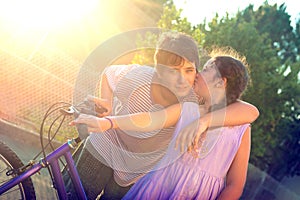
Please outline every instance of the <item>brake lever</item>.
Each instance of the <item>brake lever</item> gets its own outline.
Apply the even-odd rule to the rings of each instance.
[[[86,124],[77,124],[75,125],[76,127],[80,138],[83,139],[87,138],[89,135],[88,129]],[[60,112],[65,115],[72,115],[76,118],[75,119],[79,116],[81,112],[75,107],[73,106],[71,106],[67,109],[69,110],[64,109],[60,109]]]
[[[107,112],[107,110],[106,108],[97,106],[94,102],[86,100],[83,101],[85,102],[83,102],[86,107],[82,107],[79,111],[75,106],[70,106],[67,110],[65,109],[60,109],[60,111],[62,114],[71,116],[72,114],[75,118],[76,119],[81,113],[84,114],[92,115],[96,116],[100,113]],[[82,123],[83,124],[77,124],[75,125],[79,134],[79,137],[83,139],[87,138],[89,135],[88,129],[87,125]]]

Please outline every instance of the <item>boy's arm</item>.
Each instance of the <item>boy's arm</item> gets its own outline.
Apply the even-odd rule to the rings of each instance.
[[[99,98],[93,96],[89,96],[87,97],[89,101],[93,101],[99,108],[105,108],[106,110],[105,112],[99,113],[97,115],[98,117],[102,117],[106,116],[111,115],[112,109],[113,95],[113,91],[111,87],[108,82],[107,75],[104,73],[101,78],[99,85],[100,91]]]
[[[113,128],[118,128],[124,130],[129,130],[142,132],[146,132],[156,130],[173,126],[176,124],[179,118],[181,111],[181,105],[179,104],[175,104],[159,111],[153,112],[148,112],[136,113],[128,115],[118,116],[110,116],[110,118],[113,122]]]
[[[136,65],[112,65],[107,67],[106,67],[101,76],[101,78],[98,86],[99,90],[99,98],[92,96],[88,96],[88,100],[93,101],[99,107],[103,107],[107,109],[107,111],[102,113],[99,113],[98,116],[101,117],[109,115],[111,115],[113,98],[113,92],[118,84],[119,81],[131,70],[136,67],[138,66]]]
[[[175,104],[159,111],[153,112],[144,112],[125,115],[116,116],[112,116],[101,118],[95,116],[82,114],[72,122],[69,124],[72,125],[83,123],[87,125],[89,132],[102,132],[112,128],[115,129],[119,129],[131,131],[146,132],[157,130],[173,126],[177,123],[181,112],[181,104]]]

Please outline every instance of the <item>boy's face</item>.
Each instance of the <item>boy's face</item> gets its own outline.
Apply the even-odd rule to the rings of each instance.
[[[194,83],[196,74],[196,69],[195,64],[185,60],[182,65],[174,66],[165,66],[160,68],[159,73],[161,77],[161,82],[164,86],[169,88],[176,96],[181,97],[188,95]]]

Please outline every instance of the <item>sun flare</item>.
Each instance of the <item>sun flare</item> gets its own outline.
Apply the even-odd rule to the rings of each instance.
[[[89,13],[97,4],[97,0],[91,0],[87,1],[81,0],[25,0],[27,1],[19,0],[11,0],[9,1],[1,1],[0,10],[0,14],[2,21],[2,25],[4,22],[6,26],[16,26],[21,28],[34,29],[51,29],[60,27],[68,23],[72,23],[73,21],[80,20],[80,18]]]

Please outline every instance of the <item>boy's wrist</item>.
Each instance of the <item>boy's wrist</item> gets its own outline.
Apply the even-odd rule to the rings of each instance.
[[[107,130],[113,129],[114,128],[114,124],[112,120],[113,119],[111,119],[108,117],[102,117],[107,120],[109,124],[109,128]]]

